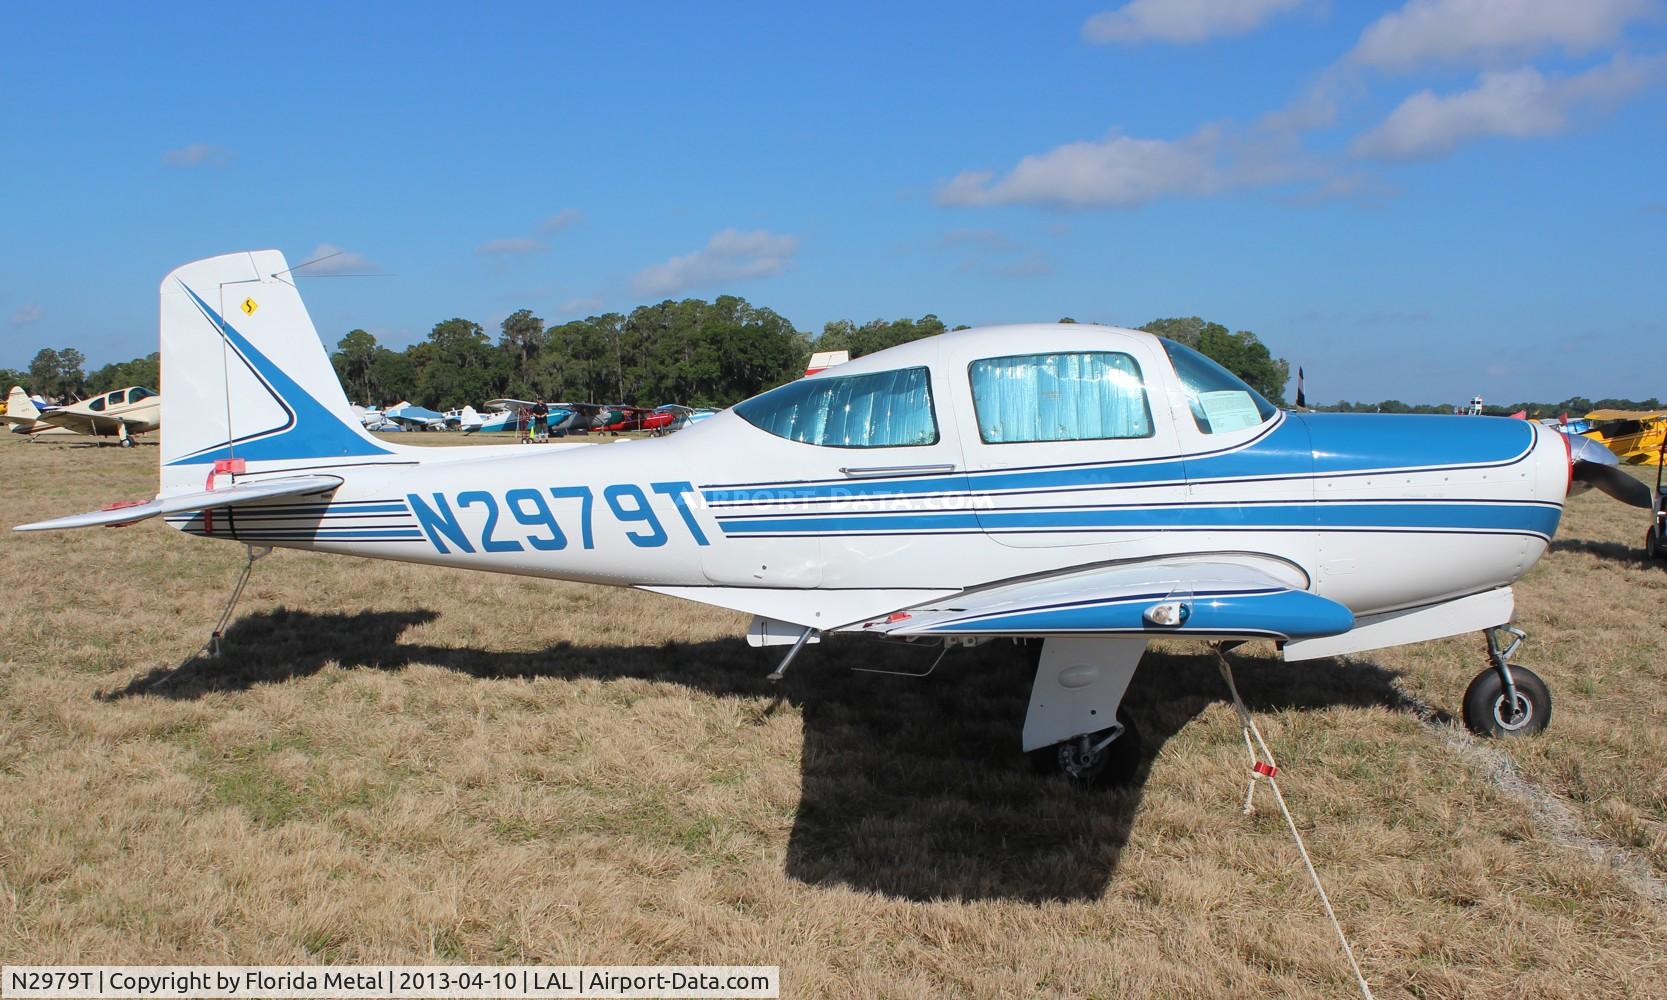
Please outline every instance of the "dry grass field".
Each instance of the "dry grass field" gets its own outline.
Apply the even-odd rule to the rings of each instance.
[[[1129,697],[1150,757],[1138,789],[1091,795],[1033,777],[1015,749],[1029,682],[1023,655],[1005,643],[954,653],[925,681],[852,671],[851,667],[924,668],[928,651],[837,640],[806,651],[777,693],[763,678],[775,657],[744,645],[742,617],[650,595],[285,551],[260,562],[220,659],[187,658],[202,644],[244,556],[241,547],[178,535],[155,521],[129,528],[0,538],[0,961],[39,963],[547,962],[780,964],[785,996],[1348,996],[1355,987],[1276,810],[1239,815],[1247,768],[1238,729],[1210,660],[1180,644],[1149,655]],[[1287,665],[1246,646],[1238,680],[1283,766],[1281,781],[1378,997],[1667,996],[1667,572],[1638,558],[1644,514],[1589,494],[1572,500],[1555,551],[1518,586],[1518,621],[1532,636],[1522,659],[1550,681],[1556,714],[1547,734],[1527,742],[1478,745],[1447,717],[1483,661],[1477,636],[1348,659]],[[156,450],[32,444],[0,434],[4,527],[154,491]]]

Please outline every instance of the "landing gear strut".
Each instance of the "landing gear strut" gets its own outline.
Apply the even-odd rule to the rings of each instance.
[[[1147,644],[1144,639],[1118,638],[1049,638],[1026,643],[1036,672],[1021,742],[1035,771],[1061,775],[1071,782],[1084,787],[1129,785],[1137,777],[1142,757],[1140,734],[1121,703]]]
[[[1137,773],[1141,758],[1141,738],[1133,720],[1123,707],[1116,710],[1116,724],[1111,728],[1032,751],[1028,755],[1034,769],[1041,774],[1061,774],[1073,783],[1088,787],[1121,787],[1131,784]]]
[[[1552,704],[1547,684],[1527,667],[1511,664],[1510,660],[1526,637],[1524,632],[1510,625],[1503,625],[1485,630],[1489,658],[1492,666],[1477,676],[1467,688],[1463,703],[1463,718],[1467,728],[1477,735],[1488,737],[1513,737],[1534,735],[1544,730],[1551,718]],[[1501,635],[1511,636],[1508,646],[1501,644]]]

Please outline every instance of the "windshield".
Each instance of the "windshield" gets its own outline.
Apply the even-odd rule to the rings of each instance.
[[[936,443],[939,437],[934,415],[928,368],[918,367],[862,375],[800,379],[736,405],[734,411],[759,429],[790,440],[827,447],[856,448],[925,446]]]
[[[1167,338],[1159,338],[1174,365],[1194,419],[1200,431],[1207,434],[1228,432],[1256,426],[1275,416],[1276,408],[1223,366],[1199,352]]]

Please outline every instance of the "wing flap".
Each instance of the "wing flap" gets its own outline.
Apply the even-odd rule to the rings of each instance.
[[[168,514],[224,508],[284,497],[324,493],[339,487],[343,480],[336,476],[299,476],[234,485],[222,489],[198,491],[162,497],[143,503],[116,507],[17,526],[14,531],[40,531],[126,524]]]
[[[1306,591],[1290,577],[1249,562],[1218,561],[1146,562],[1052,575],[970,592],[926,606],[917,606],[852,628],[894,636],[1113,634],[1199,638],[1266,638],[1288,640],[1337,635],[1354,627],[1353,613],[1339,603]]]

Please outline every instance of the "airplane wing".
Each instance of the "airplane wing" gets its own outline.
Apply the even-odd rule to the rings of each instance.
[[[966,592],[848,628],[852,631],[866,631],[895,636],[1054,635],[1109,634],[1221,639],[1266,638],[1288,640],[1338,635],[1354,627],[1354,616],[1346,606],[1307,591],[1293,581],[1290,569],[1279,573],[1265,563],[1220,557],[1205,561],[1145,561],[1056,574]]]
[[[516,399],[491,399],[482,404],[489,410],[510,410],[518,413],[528,411],[536,406],[536,402]]]
[[[37,419],[40,423],[73,431],[82,434],[114,433],[122,426],[131,426],[137,423],[120,416],[108,416],[92,415],[76,412],[53,411],[43,413]]]
[[[298,476],[234,485],[226,488],[178,494],[132,505],[118,506],[14,527],[15,531],[37,531],[100,526],[123,525],[161,515],[231,507],[283,497],[324,493],[339,487],[343,479],[336,476]]]

